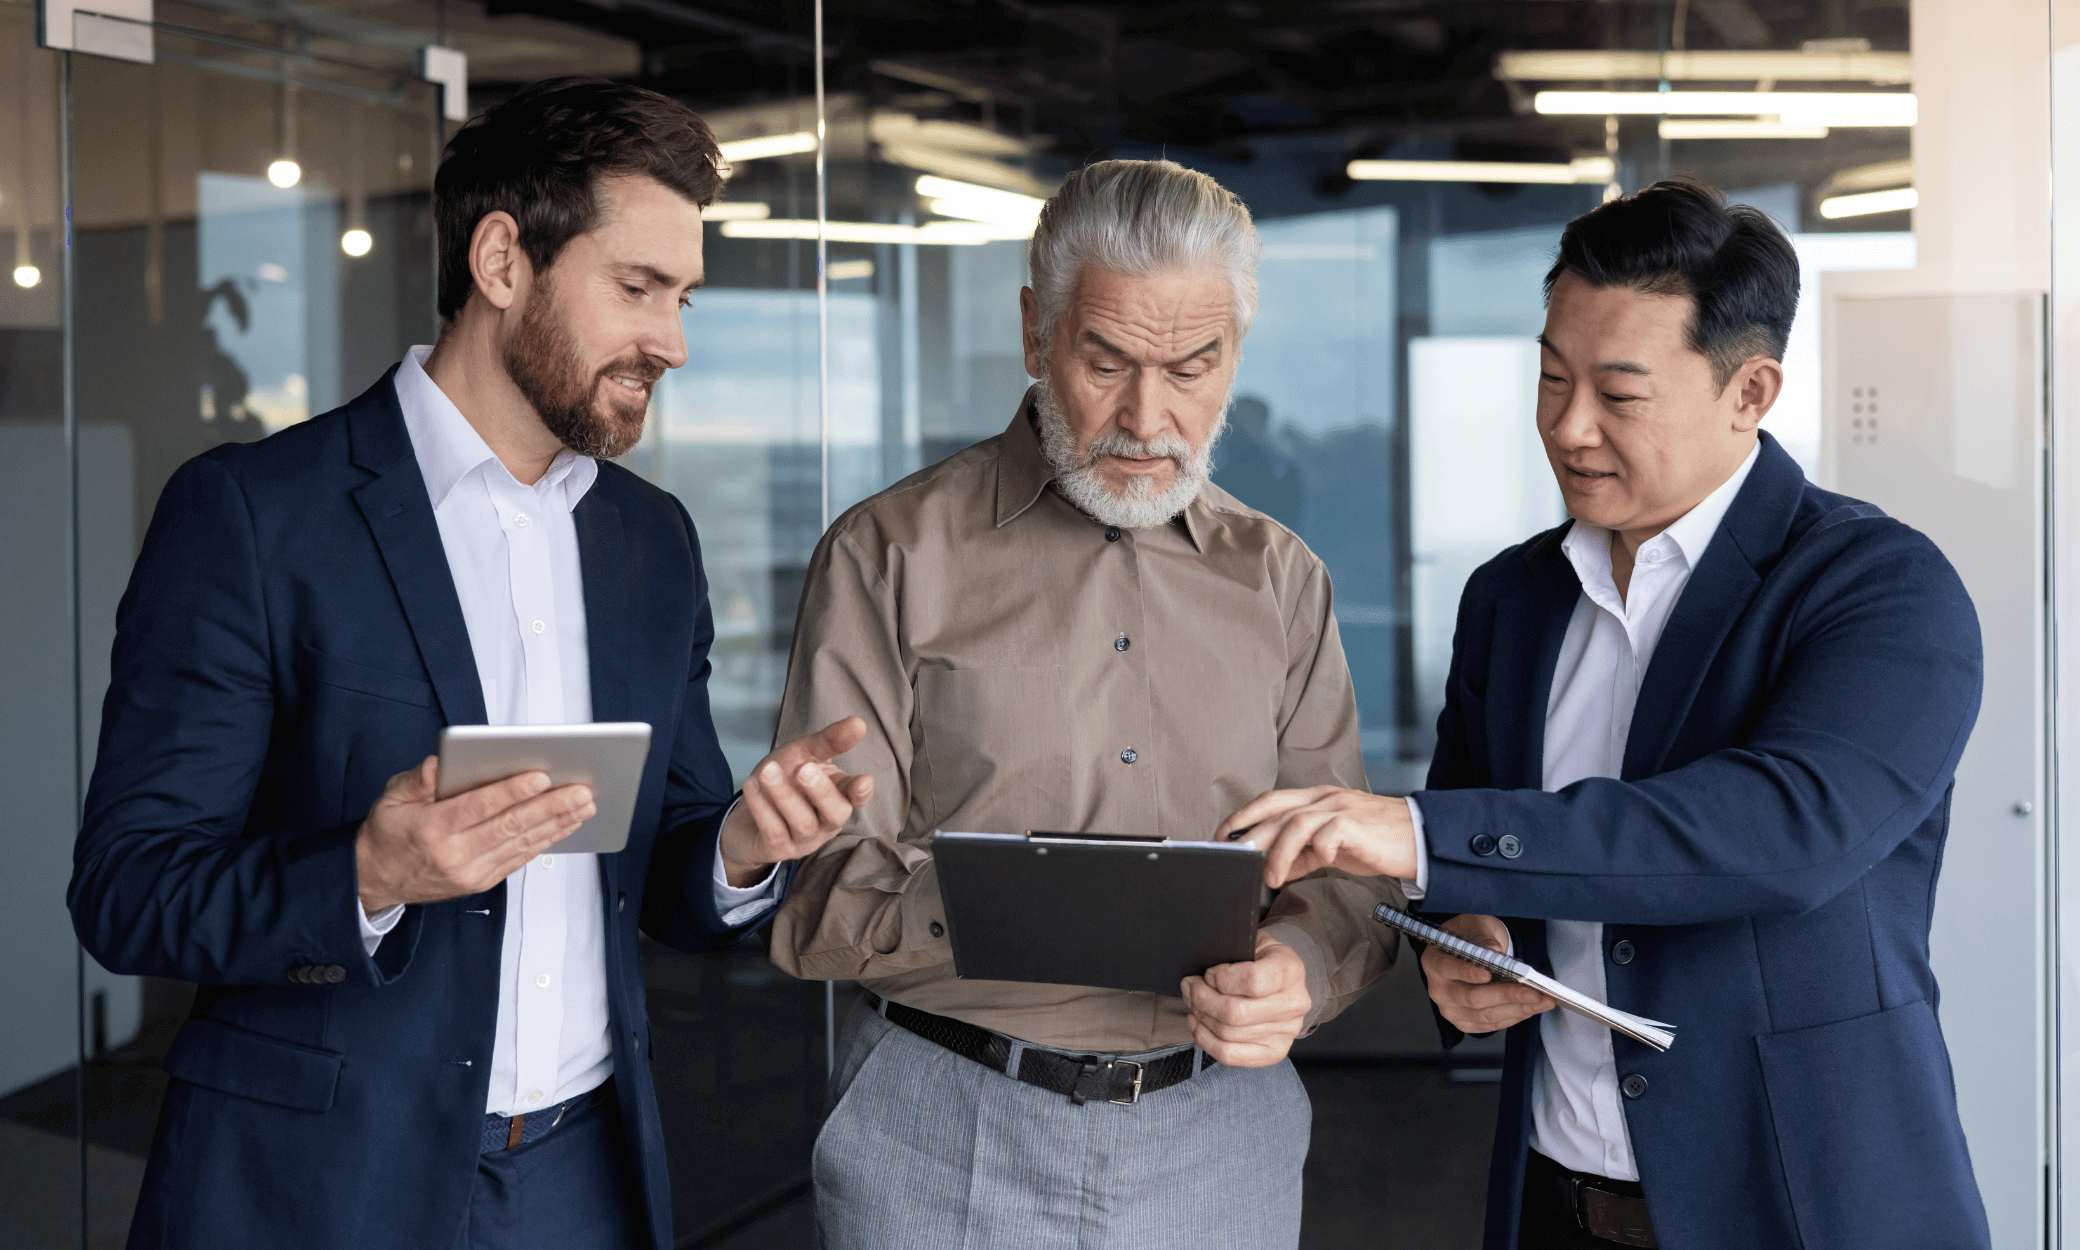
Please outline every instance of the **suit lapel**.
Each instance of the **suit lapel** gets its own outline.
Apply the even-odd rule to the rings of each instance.
[[[1487,692],[1492,783],[1501,788],[1540,788],[1543,783],[1543,742],[1547,707],[1559,651],[1582,588],[1559,546],[1572,525],[1556,529],[1533,540],[1525,555],[1529,576],[1524,591],[1497,603]]]
[[[612,497],[611,479],[603,464],[601,474],[572,512],[577,534],[585,609],[592,715],[594,722],[649,721],[655,718],[637,714],[628,677],[630,659],[628,555],[620,509]],[[603,908],[611,921],[618,890],[618,852],[599,855]],[[618,944],[609,943],[610,984],[620,985],[620,952]],[[653,751],[660,741],[670,741],[653,727]]]
[[[1798,466],[1766,432],[1760,455],[1676,603],[1657,644],[1635,704],[1621,775],[1627,781],[1653,776],[1659,772],[1719,650],[1762,583],[1762,573],[1780,555],[1806,482]]]
[[[603,722],[647,719],[635,714],[629,682],[629,586],[627,574],[627,552],[621,511],[612,497],[611,479],[604,471],[574,509],[585,605],[593,720]]]
[[[380,550],[448,724],[482,724],[487,719],[482,690],[460,604],[425,484],[410,444],[396,396],[393,369],[349,406],[350,444],[354,463],[377,476],[351,491]]]

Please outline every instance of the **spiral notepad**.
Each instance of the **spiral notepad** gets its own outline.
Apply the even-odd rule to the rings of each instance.
[[[1635,1016],[1588,997],[1516,959],[1468,941],[1384,904],[1375,907],[1375,919],[1490,972],[1497,977],[1530,986],[1554,998],[1561,1006],[1607,1026],[1658,1051],[1666,1051],[1673,1042],[1675,1026]]]

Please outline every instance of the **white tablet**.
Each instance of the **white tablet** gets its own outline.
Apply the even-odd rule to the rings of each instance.
[[[650,743],[651,726],[643,722],[557,725],[452,726],[441,731],[437,798],[446,798],[526,771],[545,771],[555,786],[582,783],[592,787],[597,812],[554,848],[556,853],[604,853],[621,851],[627,842]]]

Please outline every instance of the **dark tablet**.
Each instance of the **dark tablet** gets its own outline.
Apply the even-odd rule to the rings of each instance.
[[[1024,835],[940,832],[931,843],[958,976],[963,978],[1084,985],[1177,996],[1181,980],[1216,965],[1253,959],[1257,926],[1267,903],[1263,853],[1243,845],[1100,834],[1032,833]]]

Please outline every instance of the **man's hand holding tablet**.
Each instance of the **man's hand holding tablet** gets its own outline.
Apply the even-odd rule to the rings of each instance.
[[[486,891],[568,836],[597,812],[593,790],[583,783],[554,787],[544,771],[526,771],[438,800],[438,756],[429,756],[415,769],[391,778],[358,832],[356,850],[359,894],[364,910],[371,916],[394,905],[436,902]],[[858,717],[849,717],[772,751],[744,782],[744,798],[726,819],[721,836],[725,872],[733,886],[750,886],[768,873],[772,864],[808,855],[833,837],[873,792],[872,777],[847,775],[829,761],[858,743],[866,728]]]
[[[546,772],[523,772],[438,801],[438,756],[428,756],[416,769],[391,777],[359,830],[355,846],[359,895],[365,912],[372,916],[394,905],[430,903],[479,893],[500,883],[541,852],[573,832],[596,811],[591,787],[577,784],[553,788]]]

